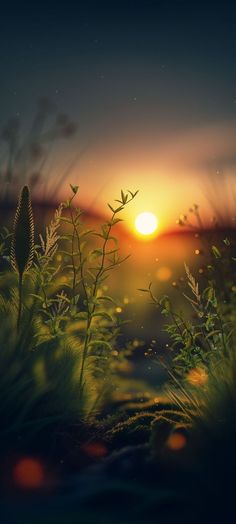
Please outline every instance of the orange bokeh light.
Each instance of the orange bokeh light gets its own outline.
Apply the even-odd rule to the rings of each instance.
[[[208,379],[208,377],[207,373],[205,369],[200,367],[198,367],[191,370],[190,370],[187,376],[187,379],[190,384],[194,386],[203,386],[207,383]]]
[[[177,432],[173,432],[169,437],[167,441],[167,447],[172,450],[174,451],[178,451],[184,448],[186,444],[186,438],[183,433]]]
[[[44,469],[39,460],[32,458],[21,458],[17,463],[14,468],[13,473],[13,478],[16,485],[21,488],[26,489],[37,489],[43,486],[45,475]]]
[[[92,443],[84,444],[82,447],[83,452],[88,456],[91,458],[101,458],[107,455],[108,451],[106,446],[103,443],[99,442],[96,442]]]
[[[156,274],[156,278],[161,282],[166,282],[171,279],[172,274],[172,270],[167,266],[162,266],[157,270]]]

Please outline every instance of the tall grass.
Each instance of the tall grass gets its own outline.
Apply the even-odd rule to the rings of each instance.
[[[34,240],[34,228],[29,189],[24,185],[20,195],[14,221],[13,232],[3,231],[1,239],[0,307],[1,313],[0,350],[0,396],[1,400],[0,415],[1,424],[0,439],[19,436],[23,439],[42,428],[58,424],[78,423],[95,415],[112,392],[112,377],[118,361],[125,357],[117,351],[116,340],[120,330],[120,323],[117,316],[115,299],[105,293],[104,283],[115,269],[127,258],[120,255],[118,243],[112,231],[120,219],[120,213],[135,197],[136,193],[122,191],[117,206],[108,205],[112,216],[97,230],[86,229],[83,224],[81,209],[73,205],[78,193],[78,186],[71,186],[71,197],[59,206],[46,230]]]
[[[67,181],[76,163],[86,150],[87,146],[80,144],[76,144],[76,154],[74,160],[66,163],[64,166],[62,161],[61,173],[57,164],[57,176],[52,187],[49,183],[52,179],[53,166],[55,159],[54,155],[55,149],[62,141],[65,141],[77,139],[77,125],[72,121],[68,115],[59,111],[55,103],[46,97],[42,97],[38,102],[35,113],[28,127],[24,130],[24,125],[18,117],[12,117],[0,128],[0,174],[1,190],[0,201],[3,205],[7,205],[11,202],[15,202],[17,192],[24,183],[30,185],[33,196],[37,198],[45,199],[50,202],[55,198],[63,183]]]
[[[166,321],[164,329],[169,338],[169,359],[160,362],[166,369],[168,379],[164,390],[170,402],[170,407],[167,411],[163,411],[160,418],[168,420],[171,427],[183,427],[191,433],[193,440],[197,437],[209,442],[217,436],[231,431],[233,435],[236,422],[236,401],[235,388],[236,366],[235,337],[235,316],[236,312],[235,293],[236,264],[235,251],[235,236],[232,230],[229,238],[222,233],[215,236],[213,245],[208,234],[204,235],[198,205],[189,211],[197,217],[197,229],[207,261],[203,269],[196,277],[185,263],[185,276],[179,283],[177,290],[181,295],[182,301],[188,304],[188,314],[176,309],[167,295],[161,297],[157,296],[151,283],[148,289],[144,289],[149,295],[153,304]],[[196,229],[189,221],[188,215],[180,217],[180,226],[191,224],[195,233]],[[155,355],[154,359],[160,361]]]
[[[20,324],[22,305],[22,295],[23,277],[26,271],[29,270],[32,264],[34,252],[34,223],[30,195],[28,186],[24,186],[20,195],[15,216],[13,228],[13,234],[11,248],[11,264],[18,274],[19,302],[17,320],[17,330],[19,330]]]

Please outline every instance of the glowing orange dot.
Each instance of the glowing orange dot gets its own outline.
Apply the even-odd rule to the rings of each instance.
[[[159,281],[164,282],[168,281],[171,277],[172,276],[172,272],[170,268],[166,266],[162,266],[157,270],[156,275],[156,277]]]
[[[190,384],[194,386],[202,386],[206,384],[208,380],[208,376],[206,371],[204,368],[198,367],[191,370],[190,370],[187,376],[187,379]]]
[[[91,458],[101,458],[107,455],[108,451],[106,446],[103,443],[97,442],[93,443],[89,443],[82,446],[82,450],[83,450],[85,454]]]
[[[120,307],[116,307],[115,311],[118,313],[121,313],[122,312],[122,308]]]
[[[186,438],[183,434],[179,432],[175,432],[170,435],[167,441],[167,445],[169,449],[176,451],[180,450],[184,448],[186,444]]]
[[[45,475],[43,466],[38,460],[30,458],[24,458],[19,461],[15,466],[13,472],[13,478],[16,485],[22,488],[29,489],[36,489],[42,487],[44,480]]]

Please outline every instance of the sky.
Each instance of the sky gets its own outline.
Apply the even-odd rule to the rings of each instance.
[[[1,72],[0,93],[0,126],[10,117],[15,115],[26,127],[33,115],[39,98],[46,95],[56,103],[60,111],[68,113],[78,124],[78,136],[70,143],[60,144],[51,172],[52,182],[57,176],[63,162],[70,162],[84,146],[88,145],[86,152],[70,173],[71,181],[81,186],[81,199],[84,206],[100,210],[103,202],[116,197],[120,187],[141,190],[128,218],[131,223],[138,212],[149,210],[157,214],[163,231],[173,229],[177,216],[197,200],[205,207],[210,192],[217,192],[224,183],[223,178],[234,181],[236,153],[236,9],[231,2],[132,1],[88,2],[52,2],[5,4],[1,9],[0,53]],[[222,189],[219,205],[225,207]],[[66,191],[63,185],[61,195]],[[233,206],[233,199],[227,206]]]

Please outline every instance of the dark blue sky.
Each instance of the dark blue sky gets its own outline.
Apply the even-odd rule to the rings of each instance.
[[[0,54],[1,72],[0,95],[1,99],[0,112],[1,120],[13,114],[19,114],[23,118],[32,113],[37,100],[43,94],[53,98],[62,110],[67,110],[80,124],[86,136],[108,118],[115,128],[122,122],[126,125],[148,123],[156,127],[173,129],[208,123],[224,119],[234,119],[236,114],[236,7],[226,2],[134,1],[124,2],[50,2],[9,4],[1,9]]]

